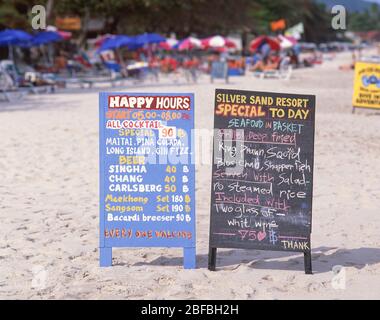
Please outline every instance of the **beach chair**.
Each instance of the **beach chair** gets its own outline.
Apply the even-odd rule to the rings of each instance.
[[[269,78],[278,79],[289,80],[291,77],[293,69],[290,62],[290,57],[286,57],[281,60],[281,61],[278,69],[274,70],[267,70],[259,72],[254,72],[253,75],[261,79]]]
[[[111,87],[115,87],[118,82],[120,85],[124,85],[124,81],[127,79],[123,77],[122,76],[117,74],[118,75],[108,77],[100,78],[94,78],[82,79],[78,80],[83,84],[87,84],[90,89],[94,87],[94,85],[99,84],[104,84],[102,83],[109,84],[110,84]]]
[[[19,90],[17,88],[11,89],[6,89],[0,86],[0,92],[7,102],[13,102],[17,101],[22,100],[27,93]]]
[[[50,93],[55,92],[56,86],[52,81],[52,83],[48,83],[41,85],[35,85],[33,82],[38,76],[41,80],[40,74],[33,69],[29,67],[28,69],[33,71],[27,71],[23,73],[20,72],[12,60],[2,60],[0,63],[0,67],[10,76],[13,81],[13,85],[19,89],[19,91],[26,91],[35,94],[46,93]]]
[[[111,87],[115,87],[117,83],[124,84],[125,78],[122,73],[123,71],[121,65],[113,61],[104,62],[104,66],[108,72],[105,74],[101,74],[90,76],[92,75],[85,75],[82,77],[78,77],[70,82],[73,83],[73,81],[79,83],[83,88],[85,84],[91,89],[97,84],[110,84]]]
[[[198,75],[198,73],[196,69],[194,68],[187,68],[183,70],[185,71],[184,72],[185,78],[188,83],[192,82],[193,83],[197,83]]]
[[[5,99],[5,100],[9,102],[13,102],[19,100],[21,100],[26,94],[26,92],[24,92],[18,89],[14,84],[14,82],[11,76],[0,66],[0,92]]]
[[[108,61],[103,63],[104,70],[101,70],[94,72],[94,70],[90,70],[85,72],[70,72],[64,75],[60,74],[52,74],[52,79],[61,84],[66,88],[70,85],[77,86],[81,88],[87,88],[91,89],[95,87],[96,84],[110,84],[111,87],[115,87],[117,82],[122,82],[126,79],[121,75],[121,65],[113,61]]]
[[[123,82],[127,79],[123,78],[120,73],[114,72],[108,72],[107,74],[91,75],[92,74],[84,75],[86,74],[81,75],[69,76],[56,75],[52,75],[52,79],[56,81],[56,83],[61,84],[66,89],[69,85],[78,86],[83,89],[86,88],[92,89],[96,84],[110,84],[114,88],[117,82]]]
[[[47,82],[52,82],[41,85],[35,85],[36,77],[38,76],[37,73],[33,72],[25,72],[24,77],[25,82],[24,80],[21,85],[19,83],[19,87],[29,91],[29,92],[34,94],[49,93],[54,93],[56,90],[56,83],[51,80],[52,79],[41,78]]]
[[[228,83],[229,79],[228,70],[228,66],[227,62],[225,62],[214,61],[211,66],[211,70],[210,79],[212,84],[214,81],[214,79],[225,79],[225,82]]]
[[[135,83],[145,81],[145,79],[147,79],[150,74],[149,64],[147,62],[139,61],[134,61],[136,62],[129,63],[125,68],[128,77],[134,80]]]

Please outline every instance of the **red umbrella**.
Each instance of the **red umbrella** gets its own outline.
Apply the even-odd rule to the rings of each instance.
[[[298,40],[292,36],[283,36],[288,40],[294,45],[298,43]]]
[[[213,49],[214,50],[217,52],[222,53],[226,52],[227,50],[227,48],[225,47],[221,47]]]
[[[271,50],[278,51],[281,49],[280,44],[278,40],[274,38],[267,36],[259,36],[250,43],[250,51],[253,51],[251,52],[258,50],[262,45],[266,43],[270,46]]]
[[[158,44],[159,48],[160,48],[168,51],[173,49],[172,48],[169,44],[170,43],[164,42],[162,42]]]
[[[231,40],[227,38],[220,36],[214,36],[212,37],[206,38],[202,40],[202,44],[204,48],[208,49],[209,48],[221,48],[225,47],[230,48],[236,48],[236,44]]]
[[[59,35],[63,37],[64,40],[67,40],[71,38],[72,37],[72,33],[70,32],[58,30],[59,31],[57,31]]]
[[[67,31],[58,30],[58,28],[54,26],[49,25],[48,27],[47,25],[46,31],[56,32],[57,33],[65,40],[67,40],[71,38],[72,37],[72,33]]]
[[[196,49],[200,49],[202,47],[202,43],[201,40],[198,39],[193,37],[189,37],[185,39],[184,39],[176,44],[174,47],[174,48],[179,50],[180,51]]]
[[[171,38],[169,38],[165,41],[158,44],[159,48],[169,51],[174,49],[173,48],[178,42],[178,40]]]

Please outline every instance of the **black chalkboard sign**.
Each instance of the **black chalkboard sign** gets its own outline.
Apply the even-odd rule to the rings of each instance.
[[[303,252],[305,256],[305,272],[311,274],[311,246],[310,241],[312,214],[313,170],[315,108],[315,96],[216,89],[215,95],[213,168],[212,169],[209,270],[215,270],[216,248],[232,248],[274,250]]]

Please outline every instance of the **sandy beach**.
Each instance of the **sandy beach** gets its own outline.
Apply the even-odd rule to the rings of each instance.
[[[295,70],[291,81],[270,79],[260,80],[249,74],[243,77],[231,77],[229,85],[218,79],[212,84],[207,76],[200,78],[198,84],[190,85],[182,79],[178,84],[166,78],[157,85],[131,85],[111,89],[116,91],[137,92],[195,92],[195,126],[199,129],[213,129],[213,101],[215,88],[224,88],[306,94],[315,94],[317,99],[316,121],[312,245],[313,275],[305,275],[303,269],[303,255],[268,251],[222,249],[218,251],[217,272],[210,272],[207,267],[210,196],[211,164],[196,164],[197,270],[184,270],[182,266],[182,250],[169,248],[113,249],[113,267],[99,268],[99,239],[98,90],[111,91],[107,88],[88,90],[74,89],[53,94],[29,96],[17,103],[0,102],[0,217],[2,224],[0,235],[0,299],[346,299],[380,299],[380,172],[377,167],[380,157],[380,138],[379,111],[359,110],[352,114],[353,71],[338,71],[339,65],[350,63],[351,53],[341,53],[334,59],[314,68]],[[336,276],[331,268],[341,265],[345,268]]]

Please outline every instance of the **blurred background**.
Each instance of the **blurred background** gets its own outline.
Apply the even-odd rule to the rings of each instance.
[[[47,15],[47,23],[72,32],[74,38],[78,40],[80,45],[85,45],[86,40],[95,38],[103,34],[136,34],[146,32],[155,32],[168,36],[174,34],[178,39],[191,35],[203,37],[213,34],[221,34],[227,36],[231,34],[240,36],[246,50],[250,39],[254,35],[272,33],[271,22],[285,20],[285,27],[289,27],[303,22],[304,28],[302,40],[310,42],[321,42],[352,39],[352,35],[340,30],[336,31],[331,28],[331,6],[338,4],[344,5],[348,13],[346,31],[370,33],[364,37],[380,39],[380,10],[377,1],[353,0],[343,0],[339,1],[329,0],[274,0],[270,1],[260,0],[109,0],[102,1],[88,0],[50,0],[46,1],[22,0],[1,0],[0,5],[0,29],[17,28],[31,31],[31,10],[34,5],[40,4],[45,6]],[[283,30],[280,24],[277,31]]]
[[[174,82],[182,78],[194,83],[203,75],[219,78],[245,75],[247,71],[264,78],[269,73],[281,78],[290,79],[291,69],[308,68],[334,58],[337,52],[352,51],[352,62],[341,66],[342,69],[353,69],[354,63],[361,58],[362,50],[368,47],[377,47],[380,40],[380,10],[379,1],[360,0],[343,0],[339,1],[323,0],[187,0],[107,0],[103,1],[87,0],[49,0],[45,1],[1,0],[0,5],[0,70],[3,90],[49,85],[55,88],[65,88],[70,85],[91,86],[98,83],[111,83],[115,80],[130,79],[134,81],[158,81],[160,75],[171,75]],[[344,7],[334,8],[338,3]]]

